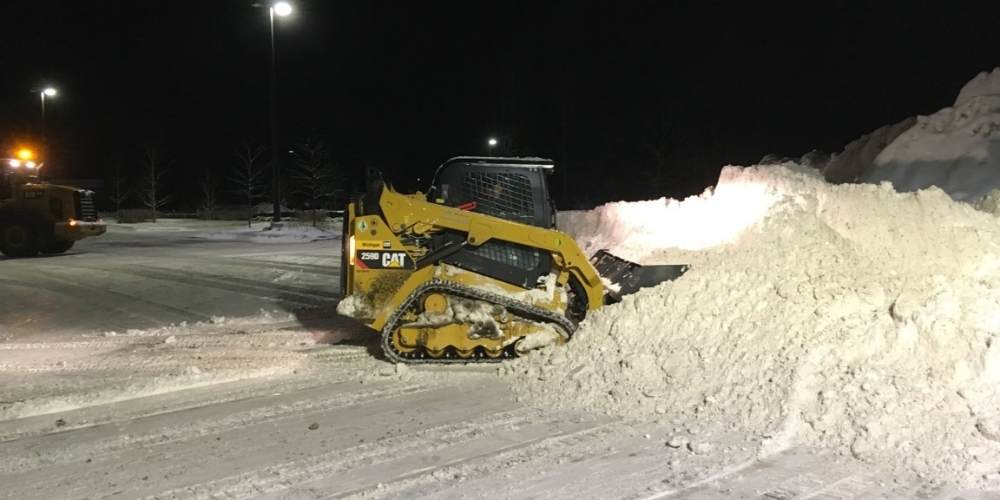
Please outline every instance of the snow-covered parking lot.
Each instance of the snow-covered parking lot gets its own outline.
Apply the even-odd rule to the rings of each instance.
[[[578,409],[553,410],[526,403],[493,366],[408,368],[383,362],[370,332],[334,315],[339,285],[339,236],[305,231],[288,238],[259,237],[226,223],[113,226],[106,236],[82,241],[67,255],[0,262],[0,498],[324,498],[345,496],[463,498],[789,498],[954,497],[959,491],[880,471],[877,467],[814,449],[792,448],[765,457],[750,439],[711,422],[633,421]]]

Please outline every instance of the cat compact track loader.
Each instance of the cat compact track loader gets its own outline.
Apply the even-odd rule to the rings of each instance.
[[[340,314],[356,318],[380,333],[385,355],[394,362],[425,363],[457,363],[499,361],[541,346],[566,342],[587,313],[638,289],[681,276],[684,266],[638,266],[601,250],[589,260],[570,236],[555,229],[556,211],[546,188],[553,161],[535,158],[456,157],[438,167],[428,193],[400,194],[384,182],[379,173],[370,170],[364,195],[348,204],[344,218]]]

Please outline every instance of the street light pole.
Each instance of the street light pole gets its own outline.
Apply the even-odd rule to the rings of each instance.
[[[46,97],[53,97],[57,95],[57,90],[52,87],[46,87],[39,91],[41,106],[41,128],[40,132],[41,146],[45,150],[47,141],[46,118],[45,107],[46,101]],[[47,151],[43,151],[44,154]]]
[[[273,181],[273,222],[280,222],[281,218],[280,181],[280,156],[278,148],[277,115],[277,106],[276,87],[277,83],[276,64],[275,16],[283,17],[292,13],[292,6],[288,2],[280,1],[268,6],[269,24],[270,57],[269,94],[269,120],[271,157]]]
[[[273,186],[273,222],[280,222],[281,218],[280,195],[280,174],[277,133],[276,102],[276,57],[274,23],[274,8],[272,5],[269,9],[270,60],[269,91],[269,110],[270,140]]]

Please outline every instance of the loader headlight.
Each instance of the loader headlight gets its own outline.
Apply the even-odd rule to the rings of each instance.
[[[349,239],[348,246],[348,261],[350,266],[354,266],[355,248],[356,243],[355,240],[355,236],[351,235]]]
[[[12,159],[8,161],[9,165],[14,168],[17,168],[21,166],[21,161],[16,159]]]

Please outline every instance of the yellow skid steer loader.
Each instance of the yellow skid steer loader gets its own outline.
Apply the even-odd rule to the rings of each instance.
[[[458,363],[499,361],[538,347],[566,342],[588,313],[640,288],[680,277],[685,266],[639,266],[602,251],[589,260],[570,236],[555,229],[555,210],[546,186],[554,165],[551,160],[533,158],[456,157],[438,167],[428,193],[401,194],[385,183],[378,172],[369,171],[364,195],[348,204],[344,216],[340,314],[358,319],[381,334],[383,351],[391,361],[413,363]]]

